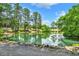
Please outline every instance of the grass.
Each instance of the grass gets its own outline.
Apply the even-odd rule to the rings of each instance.
[[[79,41],[70,39],[63,39],[65,40],[61,40],[67,45],[69,45],[78,44],[79,42]]]

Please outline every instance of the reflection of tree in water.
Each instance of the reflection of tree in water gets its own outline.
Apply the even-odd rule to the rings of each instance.
[[[41,44],[42,43],[41,39],[41,35],[37,34],[39,35],[36,34],[34,34],[32,35],[33,41],[32,43],[35,44]]]
[[[44,32],[45,33],[41,34],[43,36],[41,37],[45,39],[49,37],[51,33],[49,32]]]
[[[16,31],[14,35],[13,35],[11,40],[18,41],[19,41],[19,37],[18,39],[19,35],[19,33],[17,32]]]
[[[31,35],[28,34],[30,33],[23,33],[24,37],[23,36],[24,40],[25,43],[30,43]]]
[[[12,37],[11,41],[13,38],[14,41],[21,42],[29,44],[31,43],[34,44],[40,44],[38,45],[42,44],[42,39],[44,38],[45,39],[49,37],[50,33],[46,33],[40,34],[41,33],[35,34],[24,33],[20,33],[16,32]]]
[[[34,36],[35,38],[35,44],[41,44],[42,42],[42,40],[40,39],[42,39],[40,34]]]
[[[32,35],[34,39],[34,43],[33,41],[34,44],[40,44],[38,45],[42,44],[42,39],[44,38],[45,39],[49,37],[50,33],[44,33],[42,34],[36,34]]]
[[[51,37],[52,41],[55,42],[57,40],[54,35],[52,36]]]

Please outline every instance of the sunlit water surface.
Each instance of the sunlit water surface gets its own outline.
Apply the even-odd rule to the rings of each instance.
[[[13,40],[19,42],[27,44],[34,44],[43,45],[56,46],[64,46],[74,44],[79,43],[79,41],[66,39],[64,38],[65,39],[53,38],[53,34],[47,33],[39,34],[35,34],[21,33],[16,33],[10,37],[9,36],[9,40]]]

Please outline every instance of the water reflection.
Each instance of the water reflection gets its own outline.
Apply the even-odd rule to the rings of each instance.
[[[10,40],[12,40],[23,43],[30,44],[34,44],[43,45],[41,44],[47,45],[51,45],[58,46],[60,44],[60,40],[52,38],[51,34],[52,35],[51,33],[43,33],[39,34],[38,32],[38,34],[34,34],[24,33],[16,33],[10,37]]]

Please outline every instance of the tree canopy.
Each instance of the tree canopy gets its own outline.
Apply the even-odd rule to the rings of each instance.
[[[38,12],[33,12],[33,13],[27,8],[20,7],[22,6],[18,3],[12,4],[6,3],[4,4],[0,4],[0,27],[7,27],[5,28],[10,27],[13,29],[18,30],[19,30],[21,26],[24,26],[24,30],[28,27],[30,27],[27,25],[31,25],[32,22],[32,26],[34,26],[36,28],[40,28],[41,24],[41,19],[42,21],[41,14]]]
[[[70,9],[69,10],[65,16],[61,16],[58,20],[57,22],[58,26],[61,30],[62,31],[64,32],[64,36],[70,37],[74,37],[72,38],[77,37],[78,39],[79,35],[79,4],[74,6]]]

